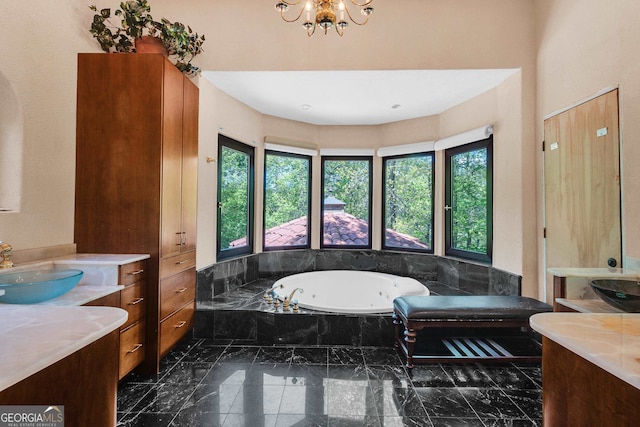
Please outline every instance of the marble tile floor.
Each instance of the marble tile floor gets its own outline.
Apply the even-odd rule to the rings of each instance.
[[[355,347],[252,346],[190,338],[183,341],[162,360],[160,373],[149,378],[132,372],[118,386],[118,426],[146,427],[237,426],[257,427],[268,426],[501,426],[541,426],[541,368],[535,364],[436,364],[416,366],[409,377],[400,358],[393,348]]]

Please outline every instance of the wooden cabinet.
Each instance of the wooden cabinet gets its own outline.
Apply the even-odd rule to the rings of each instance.
[[[77,130],[75,236],[78,252],[115,253],[149,253],[150,257],[145,280],[145,353],[143,368],[146,373],[158,372],[160,356],[168,351],[161,343],[161,335],[165,329],[160,323],[168,317],[161,310],[163,305],[161,283],[174,283],[172,276],[193,270],[187,274],[192,282],[183,284],[191,298],[181,300],[189,317],[177,332],[177,336],[183,337],[193,324],[195,277],[198,114],[199,91],[197,87],[165,58],[155,54],[99,54],[78,54]]]
[[[108,306],[120,308],[128,312],[128,319],[119,329],[119,370],[118,379],[122,379],[126,375],[143,362],[145,353],[145,293],[148,262],[144,260],[125,264],[119,267],[118,285],[126,286],[121,290],[85,304],[87,306]]]
[[[118,342],[118,331],[115,330],[81,349],[0,392],[0,405],[63,405],[65,416],[64,424],[68,427],[112,427],[116,425],[117,419],[116,407],[117,387],[116,373],[118,368],[116,358],[111,356],[117,354]],[[60,423],[35,422],[1,423],[5,425],[25,426],[46,425],[64,425]]]
[[[543,385],[543,425],[548,426],[576,427],[587,426],[637,426],[640,418],[640,407],[637,403],[640,399],[640,390],[548,338],[543,336],[543,361],[542,365]]]

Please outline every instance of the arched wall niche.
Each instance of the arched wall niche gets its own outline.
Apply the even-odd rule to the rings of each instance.
[[[23,156],[24,120],[23,112],[13,88],[4,74],[0,71],[0,187],[0,214],[8,212],[20,212],[21,198]]]

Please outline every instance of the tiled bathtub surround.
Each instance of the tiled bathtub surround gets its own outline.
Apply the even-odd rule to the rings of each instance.
[[[279,313],[262,300],[263,293],[279,278],[296,273],[318,270],[342,269],[370,271],[376,271],[415,278],[427,286],[433,294],[448,295],[520,295],[521,277],[483,265],[430,255],[380,251],[342,250],[298,250],[262,253],[219,263],[198,272],[195,337],[214,339],[232,339],[257,344],[385,346],[392,342],[394,333],[390,315],[364,314],[360,315],[337,314],[304,310],[299,313]]]
[[[521,295],[521,277],[489,266],[445,257],[423,254],[383,251],[338,249],[340,250],[300,250],[269,252],[262,253],[218,263],[197,272],[197,301],[206,305],[213,297],[260,279],[275,279],[297,273],[319,270],[351,270],[376,271],[414,278],[429,286],[442,288],[443,293],[486,295]]]

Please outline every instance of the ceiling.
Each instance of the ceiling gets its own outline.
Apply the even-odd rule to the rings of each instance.
[[[439,114],[484,92],[499,85],[504,80],[518,71],[517,69],[483,69],[479,70],[406,70],[326,71],[203,71],[202,76],[224,92],[263,114],[318,125],[375,125]]]

